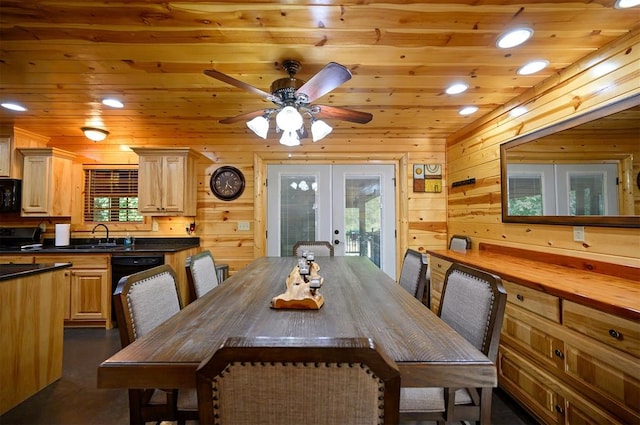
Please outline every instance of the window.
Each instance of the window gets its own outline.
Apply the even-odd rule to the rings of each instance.
[[[542,176],[509,176],[508,181],[508,192],[509,196],[508,205],[509,215],[537,216],[541,216],[543,212]]]
[[[84,222],[105,222],[114,223],[143,222],[144,217],[138,212],[138,169],[126,168],[92,168],[84,170],[85,176],[84,211]]]

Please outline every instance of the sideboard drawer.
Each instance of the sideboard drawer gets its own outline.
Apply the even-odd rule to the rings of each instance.
[[[560,301],[558,297],[551,295],[504,280],[502,282],[507,292],[507,302],[525,309],[560,324]]]
[[[640,324],[636,322],[626,319],[569,301],[563,301],[563,324],[569,328],[591,337],[601,342],[637,357],[640,357]]]

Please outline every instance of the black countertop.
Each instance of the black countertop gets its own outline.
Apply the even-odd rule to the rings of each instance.
[[[17,278],[21,278],[26,276],[60,269],[70,267],[72,263],[53,263],[49,264],[0,264],[0,281],[3,281]]]
[[[44,239],[42,248],[25,249],[6,247],[0,250],[0,254],[34,254],[45,253],[49,254],[62,253],[102,253],[124,255],[131,255],[151,253],[172,253],[200,246],[200,240],[197,236],[187,238],[136,238],[134,246],[124,246],[124,239],[119,239],[111,240],[111,244],[102,244],[96,239],[72,239],[70,246],[55,246],[54,240]]]

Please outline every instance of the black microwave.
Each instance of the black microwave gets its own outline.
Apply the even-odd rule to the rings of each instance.
[[[0,178],[0,212],[19,212],[21,204],[21,180],[15,179]]]

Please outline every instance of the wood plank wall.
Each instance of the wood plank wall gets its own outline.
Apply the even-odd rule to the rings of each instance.
[[[121,146],[188,146],[202,153],[212,161],[198,165],[197,217],[157,217],[158,231],[154,233],[149,227],[132,232],[136,237],[187,236],[185,229],[193,220],[203,248],[211,250],[217,262],[229,264],[231,274],[265,252],[266,200],[266,163],[351,163],[384,162],[397,164],[397,203],[398,265],[407,247],[421,251],[445,248],[449,235],[461,233],[472,236],[475,248],[481,241],[584,257],[640,267],[640,229],[586,227],[586,244],[573,242],[571,226],[503,224],[501,220],[499,144],[516,137],[610,103],[640,91],[638,83],[640,66],[638,42],[640,36],[637,31],[568,68],[508,104],[459,131],[447,140],[429,137],[427,129],[423,134],[380,134],[363,127],[358,137],[344,138],[334,133],[318,143],[304,142],[302,146],[290,150],[278,144],[277,139],[261,140],[240,125],[230,128],[229,135],[212,137],[204,135],[184,137],[180,140],[159,137],[153,138],[110,139],[96,144],[77,144],[63,139],[46,141],[14,128],[14,147],[36,144],[55,147],[77,153],[85,163],[137,163],[137,156]],[[209,179],[214,170],[223,165],[234,165],[244,172],[248,183],[244,194],[236,201],[224,202],[214,197],[209,188]],[[413,193],[413,164],[445,164],[446,161],[445,191],[438,193]],[[618,70],[603,77],[595,77],[591,72],[598,64],[622,63]],[[40,220],[4,216],[2,225],[37,225]],[[87,230],[79,225],[79,212],[71,220],[73,237],[88,237]],[[525,105],[533,111],[519,118],[508,118],[508,111],[520,105]],[[476,184],[452,189],[450,182],[476,177]],[[48,227],[45,237],[53,237],[53,224],[70,219],[47,219]],[[251,232],[237,231],[237,221],[250,221]],[[608,91],[598,89],[601,85],[615,83],[615,89]],[[76,188],[76,199],[81,199],[82,187],[80,182]],[[114,236],[124,236],[124,232],[113,231]]]
[[[295,149],[288,149],[279,144],[277,139],[265,141],[239,126],[226,138],[209,139],[205,136],[191,139],[113,140],[98,144],[72,144],[64,140],[41,141],[41,145],[51,146],[77,153],[82,163],[137,164],[137,155],[122,149],[121,146],[189,146],[209,158],[211,162],[203,161],[198,165],[197,217],[157,217],[158,231],[154,233],[150,227],[129,232],[136,237],[188,237],[185,228],[194,220],[196,224],[195,236],[200,236],[202,249],[210,249],[218,263],[228,263],[232,274],[254,259],[266,253],[265,227],[266,219],[266,164],[299,163],[352,163],[356,164],[377,163],[390,163],[396,165],[397,194],[398,265],[407,247],[421,250],[443,248],[446,243],[446,193],[413,193],[412,186],[413,164],[445,164],[445,142],[444,138],[432,139],[428,135],[392,136],[371,133],[363,125],[363,133],[356,138],[344,139],[334,133],[316,144],[308,140]],[[231,202],[224,202],[214,197],[209,187],[209,181],[213,171],[223,165],[236,165],[245,175],[247,183],[243,196]],[[46,219],[47,231],[44,236],[54,238],[53,223],[72,223],[72,237],[91,237],[87,227],[80,226],[81,214],[78,209],[71,219]],[[40,220],[4,216],[2,225],[38,225]],[[14,147],[22,147],[31,142],[26,132],[19,130],[14,133]],[[75,199],[82,199],[82,180],[78,174]],[[237,221],[248,221],[251,227],[249,232],[238,230]],[[111,236],[124,237],[124,231],[112,230]]]
[[[449,182],[475,177],[477,184],[449,190],[447,213],[449,234],[465,234],[471,236],[476,248],[479,242],[484,242],[593,259],[640,267],[640,229],[600,227],[585,227],[586,242],[573,242],[573,226],[551,225],[516,224],[501,223],[500,172],[500,144],[556,123],[640,93],[640,32],[636,31],[571,66],[508,104],[477,121],[447,139],[447,176]],[[519,106],[525,106],[531,111],[517,118],[509,117],[509,111]],[[597,69],[604,69],[611,64],[616,70],[602,76],[597,73]]]

